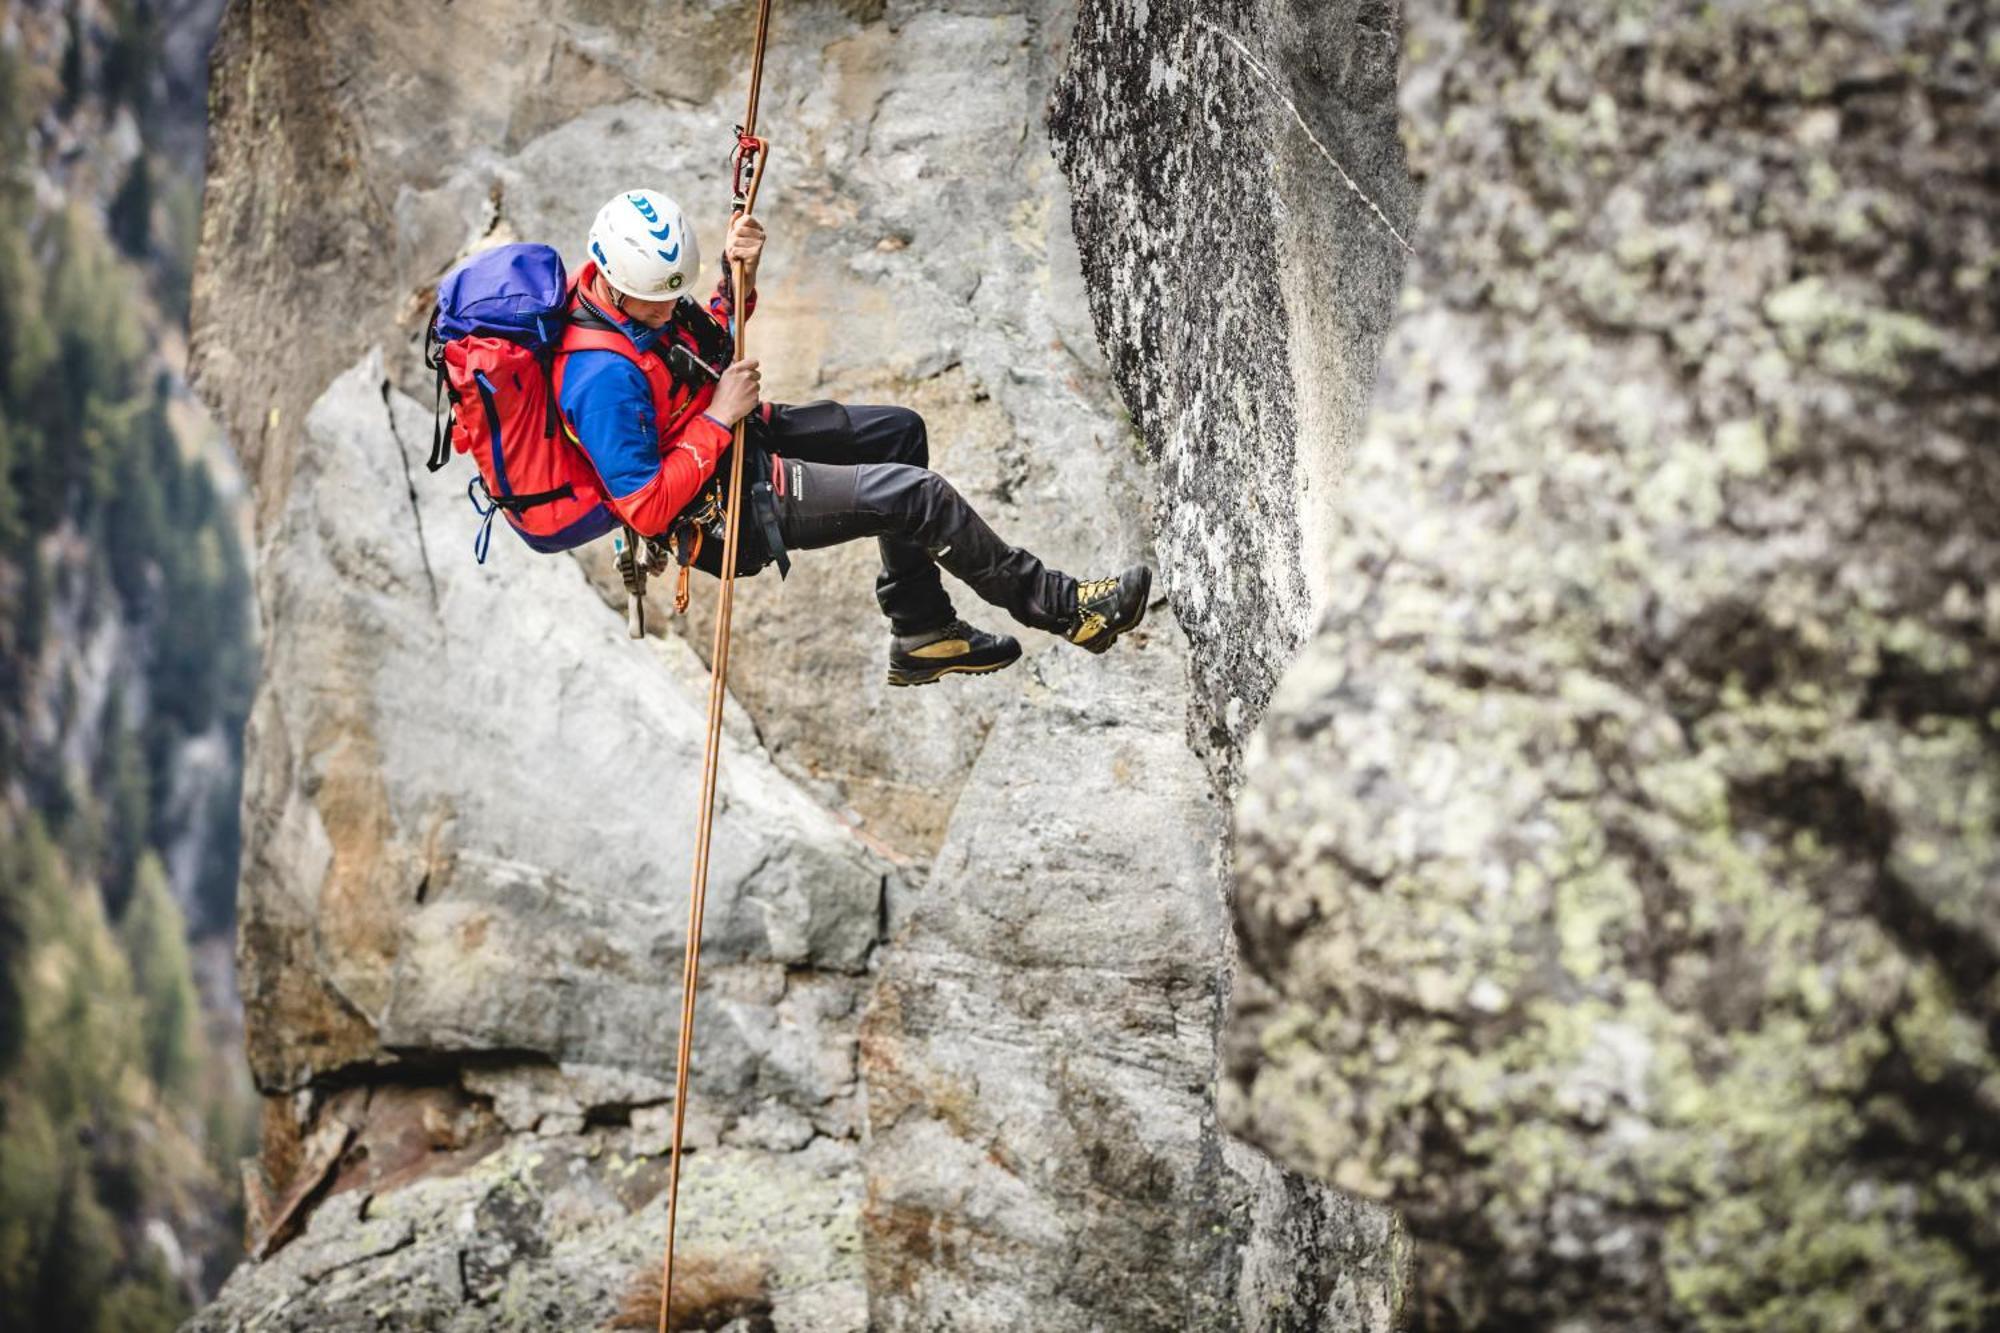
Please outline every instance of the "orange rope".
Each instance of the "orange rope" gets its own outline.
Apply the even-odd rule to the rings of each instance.
[[[770,9],[769,0],[760,0],[756,35],[754,40],[753,57],[746,114],[741,133],[755,136],[758,116],[764,58],[767,39]]]
[[[735,423],[730,469],[729,499],[714,638],[699,817],[684,963],[670,1157],[668,1224],[663,1261],[658,1333],[669,1333],[669,1314],[673,1289],[678,1200],[701,937],[707,885],[729,653],[734,584],[739,556],[746,432],[745,419]],[[760,0],[746,116],[739,133],[739,149],[755,135],[771,0]],[[736,362],[746,357],[747,290],[745,265],[732,260],[732,321]],[[769,146],[760,142],[739,211],[746,216],[753,211]],[[740,173],[732,188],[743,189]]]

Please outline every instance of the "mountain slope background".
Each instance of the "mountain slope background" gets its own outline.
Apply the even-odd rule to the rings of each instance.
[[[0,677],[0,1309],[15,1328],[168,1329],[217,1287],[239,1253],[238,1159],[254,1140],[255,1104],[237,1052],[241,1031],[231,966],[242,732],[256,662],[239,486],[226,447],[184,384],[187,302],[198,209],[207,45],[219,5],[11,5],[0,28]]]

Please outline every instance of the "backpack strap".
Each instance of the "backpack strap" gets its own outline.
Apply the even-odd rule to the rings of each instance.
[[[433,316],[426,329],[423,355],[425,364],[435,371],[433,443],[426,467],[431,473],[441,470],[449,461],[449,436],[443,412],[444,397],[447,391],[447,371],[442,347],[437,338],[437,322],[440,312],[434,309]]]
[[[687,384],[676,372],[669,358],[654,350],[640,351],[625,332],[609,322],[583,294],[581,274],[573,283],[569,317],[554,364],[552,398],[560,399],[568,356],[581,351],[605,351],[615,353],[638,367],[646,378],[652,397],[656,425],[661,441],[671,438],[705,405],[700,392],[705,384]],[[687,401],[677,414],[674,410],[674,397],[680,390],[687,390]],[[675,330],[665,330],[670,337]]]
[[[574,487],[569,482],[553,490],[503,497],[492,495],[480,474],[475,473],[468,482],[467,497],[482,522],[473,542],[478,563],[485,564],[490,546],[494,515],[504,511],[516,516],[542,505],[574,497]]]

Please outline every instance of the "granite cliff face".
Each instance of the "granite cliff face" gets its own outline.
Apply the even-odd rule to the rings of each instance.
[[[1163,575],[1193,648],[1190,741],[1232,787],[1242,746],[1262,715],[1275,682],[1314,627],[1334,582],[1326,554],[1347,452],[1362,426],[1378,353],[1400,285],[1414,196],[1397,134],[1395,92],[1401,18],[1391,1],[1190,3],[1186,0],[1084,0],[1076,50],[1052,115],[1058,147],[1074,190],[1092,311],[1121,393],[1146,441],[1163,497],[1158,531]]]
[[[780,1328],[1389,1328],[1401,1292],[1390,1217],[1290,1175],[1218,1130],[1212,1102],[1216,1036],[1229,961],[1221,779],[1311,612],[1315,582],[1290,477],[1325,472],[1290,443],[1302,420],[1352,422],[1394,286],[1394,249],[1330,272],[1304,248],[1301,218],[1327,206],[1280,103],[1204,91],[1235,50],[1187,14],[972,0],[945,5],[789,4],[775,18],[763,116],[778,148],[763,205],[775,237],[753,333],[774,398],[905,402],[927,414],[936,462],[1004,531],[1078,574],[1106,572],[1159,545],[1175,609],[1102,661],[1038,637],[1012,673],[920,692],[885,690],[869,548],[808,554],[785,586],[763,577],[742,590],[705,970],[684,1223],[690,1253],[761,1269],[754,1305]],[[418,336],[435,279],[477,245],[534,237],[576,248],[601,198],[640,180],[723,215],[722,159],[740,102],[749,20],[745,6],[300,7],[243,2],[226,18],[214,75],[214,148],[197,303],[197,368],[255,479],[268,662],[250,728],[242,953],[254,1069],[267,1096],[263,1170],[270,1214],[307,1213],[300,1238],[240,1272],[197,1328],[576,1327],[598,1324],[655,1254],[706,637],[696,623],[636,646],[625,641],[602,555],[541,560],[502,539],[481,569],[459,483],[429,477]],[[1165,236],[1134,262],[1131,209],[1223,208],[1277,143],[1291,166],[1259,198],[1281,221],[1225,249],[1264,301],[1229,323],[1262,364],[1207,391],[1166,371],[1178,351],[1135,352],[1116,312],[1185,291],[1174,271],[1204,235]],[[1393,176],[1389,69],[1379,57],[1350,71],[1341,106],[1291,93],[1323,139],[1348,126],[1377,176]],[[1202,194],[1150,200],[1141,142],[1210,125],[1240,151]],[[1229,32],[1286,72],[1339,22],[1245,9]],[[1221,469],[1262,457],[1276,536],[1226,504]],[[1304,354],[1278,327],[1336,309],[1335,278],[1368,296]],[[1060,78],[1059,150],[1076,198],[1057,169],[1043,115]],[[1172,315],[1159,336],[1189,338],[1200,323]]]
[[[2000,1314],[1997,972],[2000,814],[2000,455],[1996,455],[1995,30],[1987,7],[1930,5],[1460,7],[1408,5],[1402,119],[1424,198],[1409,281],[1330,553],[1333,595],[1321,629],[1278,693],[1237,818],[1243,973],[1230,1035],[1231,1122],[1296,1166],[1398,1206],[1427,1248],[1420,1307],[1427,1327],[1688,1329],[1991,1327]]]

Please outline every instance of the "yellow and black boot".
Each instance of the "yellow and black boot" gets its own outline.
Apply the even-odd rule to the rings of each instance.
[[[1083,582],[1078,585],[1076,614],[1064,637],[1094,653],[1104,653],[1122,635],[1135,628],[1144,618],[1150,593],[1152,571],[1141,563],[1114,577]]]
[[[948,674],[982,674],[998,671],[1016,662],[1022,654],[1019,643],[1011,636],[987,634],[960,620],[926,633],[893,636],[887,682],[893,686],[927,685]]]

